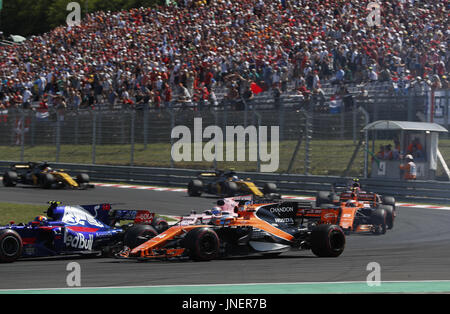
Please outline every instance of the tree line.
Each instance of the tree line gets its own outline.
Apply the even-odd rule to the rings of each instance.
[[[3,0],[3,8],[0,14],[0,30],[6,35],[17,35],[28,36],[41,34],[47,32],[56,27],[66,23],[66,17],[70,12],[66,10],[68,2],[77,2],[80,4],[83,16],[88,12],[93,12],[101,10],[106,11],[116,11],[140,7],[147,7],[159,5],[165,3],[165,0],[65,0]]]

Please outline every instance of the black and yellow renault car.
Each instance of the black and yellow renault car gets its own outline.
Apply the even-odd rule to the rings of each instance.
[[[5,187],[13,187],[19,184],[30,185],[40,187],[45,189],[60,188],[85,189],[94,187],[94,185],[88,183],[90,179],[88,175],[84,173],[80,173],[74,178],[62,169],[54,169],[46,162],[37,163],[35,162],[29,162],[27,163],[20,163],[12,164],[9,170],[3,174],[3,183]]]
[[[191,180],[188,185],[188,195],[194,197],[201,196],[203,193],[215,195],[222,197],[231,197],[241,195],[252,195],[258,198],[273,198],[271,199],[281,198],[281,195],[277,191],[277,186],[273,183],[265,183],[262,187],[258,187],[250,178],[242,179],[238,177],[235,171],[231,170],[226,171],[217,170],[209,172],[203,172],[198,175],[196,179]]]

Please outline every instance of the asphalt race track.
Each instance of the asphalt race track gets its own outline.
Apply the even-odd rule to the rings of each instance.
[[[339,258],[317,258],[310,252],[306,251],[285,253],[278,257],[269,259],[256,256],[245,258],[238,258],[201,263],[186,261],[162,261],[140,262],[101,258],[51,258],[43,260],[24,260],[11,264],[0,264],[0,289],[67,288],[66,279],[69,273],[66,269],[69,262],[75,261],[81,265],[81,279],[83,287],[99,287],[218,284],[266,283],[331,282],[365,281],[371,271],[366,269],[369,263],[376,262],[381,266],[381,281],[450,280],[450,211],[419,208],[399,208],[394,229],[381,236],[369,235],[351,235],[347,237],[346,251]],[[37,204],[42,204],[44,212],[48,200],[57,200],[67,204],[90,204],[108,202],[115,204],[112,208],[137,209],[149,209],[158,213],[172,215],[186,214],[193,209],[203,210],[214,205],[216,198],[190,198],[184,193],[98,187],[92,190],[80,191],[63,190],[57,191],[50,191],[33,188],[8,188],[0,187],[0,202],[11,202]]]

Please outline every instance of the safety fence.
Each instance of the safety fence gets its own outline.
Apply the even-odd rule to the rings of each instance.
[[[278,140],[278,172],[326,175],[332,174],[339,175],[346,169],[353,153],[361,137],[360,130],[368,122],[366,117],[359,109],[336,114],[317,113],[309,108],[298,109],[258,110],[248,107],[243,110],[207,110],[203,111],[183,110],[168,110],[158,111],[142,110],[108,111],[96,110],[69,112],[42,119],[33,111],[26,111],[10,113],[7,119],[0,124],[0,159],[25,161],[34,160],[42,160],[50,162],[61,162],[78,163],[201,169],[208,168],[235,168],[242,171],[259,171],[262,162],[257,154],[257,159],[251,159],[249,155],[252,142],[249,136],[245,138],[246,162],[235,162],[236,158],[226,159],[225,155],[228,145],[234,145],[226,136],[226,128],[241,126],[243,130],[253,127],[259,132],[260,127],[267,126],[268,144]],[[172,154],[172,146],[180,139],[172,136],[172,132],[176,126],[183,126],[190,130],[192,141],[199,136],[203,146],[210,140],[203,133],[207,127],[216,126],[223,131],[223,162],[218,158],[213,161],[174,161]],[[362,154],[361,153],[351,173],[355,175],[363,175]],[[271,134],[273,128],[278,129],[278,137],[272,139]],[[200,123],[199,129],[200,134],[195,134],[196,123]],[[329,162],[331,155],[333,162]]]
[[[217,126],[223,130],[228,126],[256,127],[265,126],[279,128],[279,156],[277,173],[335,176],[363,176],[370,172],[364,158],[375,151],[364,151],[364,140],[360,131],[368,123],[381,119],[415,121],[418,114],[427,117],[430,107],[428,94],[392,95],[388,93],[366,97],[358,96],[356,86],[351,101],[343,100],[324,101],[315,96],[305,100],[297,95],[284,95],[278,103],[270,97],[258,97],[250,101],[226,101],[219,106],[199,108],[178,106],[157,110],[149,108],[134,110],[127,108],[111,110],[101,106],[94,109],[76,110],[50,110],[44,113],[38,109],[30,110],[10,110],[5,114],[0,113],[0,159],[7,160],[61,162],[70,163],[201,169],[222,168],[233,168],[240,171],[259,171],[263,163],[258,153],[257,160],[249,158],[250,140],[246,139],[246,162],[222,161],[218,158],[212,161],[175,161],[172,155],[173,145],[179,140],[171,136],[175,126],[185,126],[194,133],[195,120],[201,118],[201,131],[210,126]],[[448,128],[450,101],[449,90],[434,97],[435,120]],[[450,141],[446,133],[440,142],[441,153],[450,164]],[[380,144],[385,145],[393,139],[375,135]],[[201,135],[201,140],[204,146],[209,140]]]

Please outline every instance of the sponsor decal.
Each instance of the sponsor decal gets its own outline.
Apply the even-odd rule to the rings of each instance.
[[[61,221],[69,225],[94,226],[104,228],[105,226],[93,216],[88,212],[81,208],[72,206],[66,206],[64,211],[64,215]],[[100,208],[98,207],[96,210]]]
[[[270,208],[270,211],[273,213],[290,213],[294,212],[294,208],[292,207],[277,207],[273,208]]]
[[[94,239],[93,235],[89,233],[89,238],[87,239],[83,234],[79,233],[68,233],[66,229],[66,231],[64,234],[64,242],[66,246],[67,247],[76,248],[74,249],[88,250],[88,251],[92,250]]]
[[[135,219],[135,223],[147,224],[151,224],[153,221],[154,217],[154,213],[151,213],[147,211],[138,211],[138,212]]]
[[[332,219],[337,218],[337,215],[334,213],[326,213],[323,217],[326,219]]]
[[[285,223],[289,224],[294,223],[294,220],[291,218],[275,218],[275,222],[278,223]]]
[[[197,217],[183,217],[180,223],[180,225],[185,226],[189,225],[193,225],[193,224],[197,223],[198,219]]]

